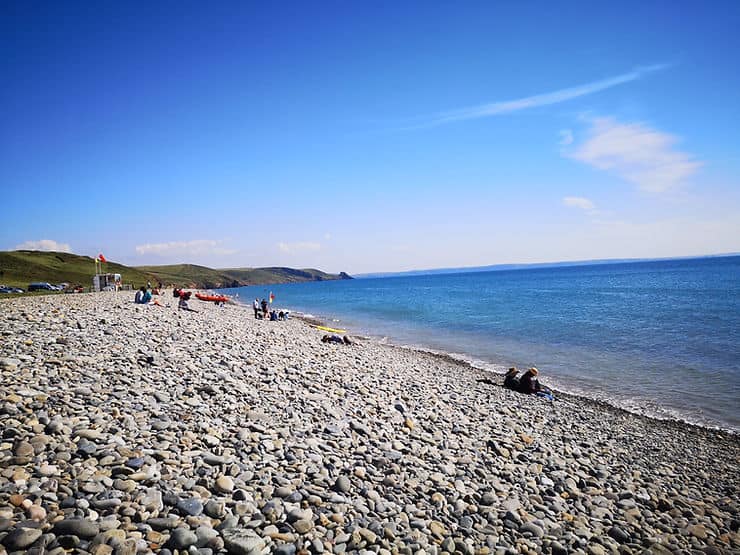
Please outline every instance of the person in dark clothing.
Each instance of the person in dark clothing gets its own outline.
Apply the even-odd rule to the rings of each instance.
[[[537,368],[532,367],[526,372],[522,375],[519,381],[519,392],[526,394],[533,394],[540,390],[540,386],[537,378],[538,372]]]
[[[519,392],[527,394],[534,394],[552,401],[555,399],[551,391],[540,384],[537,378],[539,372],[537,368],[532,367],[519,379]]]
[[[520,381],[517,375],[519,371],[516,367],[511,367],[505,375],[504,379],[503,386],[514,391],[519,391],[520,385]]]
[[[268,319],[268,304],[266,300],[262,298],[261,305],[264,319]]]
[[[341,336],[335,334],[329,335],[327,334],[322,337],[321,341],[325,343],[332,343],[343,344],[343,340]]]

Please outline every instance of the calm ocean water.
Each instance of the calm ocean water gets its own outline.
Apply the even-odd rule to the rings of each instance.
[[[607,401],[630,410],[662,418],[678,418],[695,423],[740,431],[740,256],[728,257],[483,272],[246,287],[225,291],[246,303],[274,292],[275,306],[308,313],[353,333],[387,338],[389,342],[449,353],[489,369],[500,370],[511,365],[539,367],[544,382],[560,389]]]

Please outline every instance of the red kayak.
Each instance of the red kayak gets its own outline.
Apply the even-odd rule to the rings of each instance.
[[[208,295],[197,293],[195,295],[198,299],[203,301],[218,302],[224,303],[228,301],[228,297],[221,295]]]

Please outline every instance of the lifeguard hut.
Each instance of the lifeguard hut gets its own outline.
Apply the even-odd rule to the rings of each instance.
[[[106,291],[116,291],[120,289],[121,285],[121,275],[112,273],[98,273],[93,276],[93,289],[95,292]]]

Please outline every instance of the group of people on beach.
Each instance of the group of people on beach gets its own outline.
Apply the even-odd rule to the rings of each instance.
[[[162,306],[159,299],[153,298],[153,295],[159,295],[159,290],[155,289],[150,290],[151,288],[146,286],[142,286],[135,294],[134,302],[138,304],[160,306]]]
[[[550,389],[540,384],[537,377],[539,373],[537,368],[533,367],[528,370],[520,377],[518,377],[519,370],[515,367],[511,367],[504,376],[504,387],[525,394],[532,394],[554,401],[555,397]]]
[[[267,300],[263,298],[261,301],[256,297],[253,302],[254,318],[258,319],[274,321],[278,321],[287,320],[289,317],[289,311],[270,309]]]

